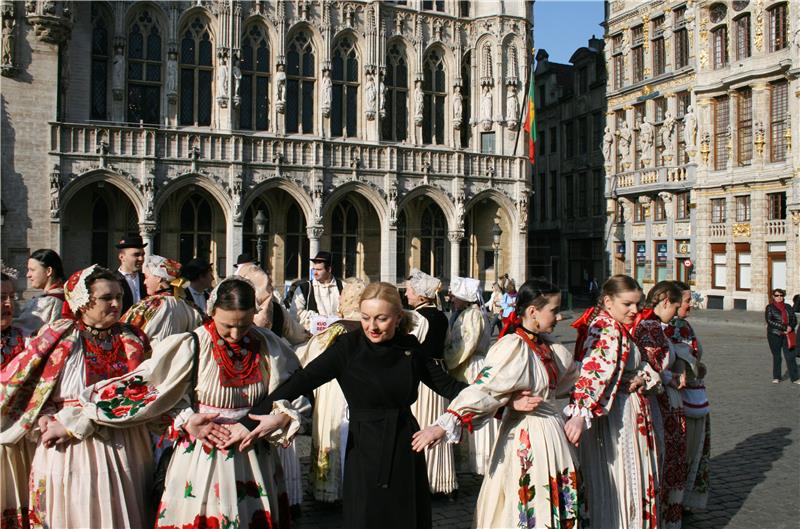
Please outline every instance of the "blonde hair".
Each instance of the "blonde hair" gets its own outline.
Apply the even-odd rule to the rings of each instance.
[[[259,307],[272,297],[272,289],[271,280],[268,274],[257,265],[252,263],[248,263],[241,266],[238,272],[238,276],[248,279],[254,286],[256,294],[256,305]]]
[[[364,281],[358,278],[348,278],[343,281],[343,288],[340,295],[338,313],[341,318],[346,318],[354,313],[358,313],[361,297],[367,285]]]
[[[360,303],[369,300],[375,299],[389,303],[400,318],[400,324],[398,328],[398,333],[403,334],[408,334],[413,324],[405,315],[402,302],[399,291],[394,285],[386,282],[377,282],[367,285],[360,297]]]

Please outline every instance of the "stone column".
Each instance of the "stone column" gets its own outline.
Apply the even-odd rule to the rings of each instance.
[[[145,245],[145,255],[149,256],[153,254],[154,242],[157,230],[157,226],[155,222],[143,222],[139,224],[140,235]]]
[[[394,284],[397,280],[397,228],[395,224],[386,220],[382,228],[381,241],[381,281],[388,282]]]
[[[312,259],[319,252],[320,248],[320,240],[324,233],[324,227],[320,225],[314,225],[306,228],[309,241],[309,255]]]
[[[464,229],[460,230],[448,231],[448,238],[450,242],[450,275],[449,280],[452,280],[452,278],[460,275],[460,244],[464,236]]]
[[[236,258],[242,253],[242,249],[243,227],[241,221],[237,222],[233,222],[229,221],[226,230],[226,259],[224,269],[229,270],[231,274],[235,269]],[[221,275],[221,269],[223,268],[218,266],[217,275]]]

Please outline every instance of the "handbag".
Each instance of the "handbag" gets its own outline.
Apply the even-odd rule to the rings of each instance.
[[[151,497],[152,505],[159,505],[164,491],[165,485],[166,474],[174,452],[174,442],[164,450],[155,470],[153,482],[151,489]],[[191,405],[194,410],[195,404],[195,388],[197,384],[199,361],[199,340],[196,332],[191,332],[193,343],[193,354],[191,374],[191,382],[189,388],[189,396]]]
[[[787,350],[795,350],[797,343],[797,336],[795,331],[790,328],[786,333],[787,345]]]

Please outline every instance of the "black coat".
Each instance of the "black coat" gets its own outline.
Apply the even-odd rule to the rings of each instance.
[[[433,361],[421,353],[419,342],[413,336],[404,335],[382,344],[371,344],[360,328],[342,335],[323,353],[304,368],[297,371],[284,383],[253,409],[252,414],[269,414],[274,400],[286,399],[290,401],[333,379],[337,379],[349,406],[350,424],[346,450],[343,493],[343,527],[353,529],[373,528],[424,529],[432,526],[431,503],[424,454],[411,450],[412,435],[420,429],[409,408],[417,399],[418,386],[421,381],[448,399],[454,398],[466,385],[450,377]],[[243,424],[252,428],[254,423],[243,420]]]
[[[421,345],[422,350],[425,355],[436,360],[443,360],[444,356],[444,350],[449,328],[449,323],[448,319],[442,311],[432,305],[419,308],[415,310],[426,319],[430,325],[425,339]]]
[[[133,294],[127,281],[122,273],[118,269],[115,273],[122,284],[123,292],[123,297],[121,315],[124,315],[127,311],[134,303],[133,298]],[[139,288],[141,299],[144,299],[147,295],[146,288],[144,282],[144,275],[142,272],[138,272]]]
[[[766,319],[768,333],[782,336],[786,332],[793,329],[797,324],[797,319],[791,306],[787,304],[785,304],[787,315],[787,324],[784,324],[780,309],[772,303],[771,303],[765,307],[765,321]]]

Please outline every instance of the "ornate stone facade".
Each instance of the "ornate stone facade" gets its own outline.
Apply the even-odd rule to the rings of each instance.
[[[208,256],[222,276],[230,272],[238,253],[255,251],[254,215],[262,209],[268,217],[264,252],[277,284],[307,275],[307,257],[320,249],[332,249],[338,274],[393,281],[403,277],[411,266],[420,266],[447,279],[456,273],[493,281],[496,272],[484,266],[492,249],[492,229],[496,218],[503,230],[499,270],[523,281],[526,271],[527,206],[530,189],[524,137],[517,132],[527,70],[526,52],[531,48],[531,3],[501,1],[492,3],[434,2],[428,11],[421,1],[205,1],[187,2],[15,2],[1,12],[14,37],[8,56],[4,31],[3,100],[3,258],[22,267],[29,251],[46,246],[61,251],[69,270],[96,260],[115,266],[113,242],[128,231],[139,232],[148,243],[148,250],[183,259],[196,255]],[[495,102],[490,115],[483,115],[480,95],[487,87]]]
[[[608,119],[613,136],[608,143],[606,195],[609,199],[608,246],[612,273],[627,273],[637,277],[646,289],[661,278],[688,280],[706,299],[709,307],[760,309],[767,302],[770,289],[781,286],[792,294],[800,291],[800,231],[790,220],[800,208],[798,139],[790,133],[800,125],[800,83],[800,42],[791,41],[800,21],[800,7],[796,3],[754,0],[739,2],[612,2],[607,16],[606,57],[609,70]]]

